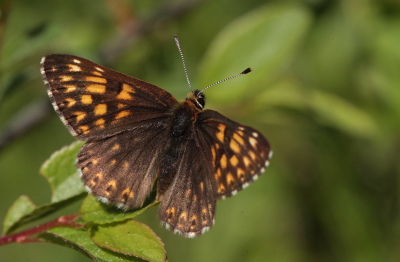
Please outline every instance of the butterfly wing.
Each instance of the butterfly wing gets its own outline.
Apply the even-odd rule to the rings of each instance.
[[[41,64],[41,72],[48,89],[48,94],[57,113],[73,135],[83,140],[104,138],[128,130],[160,121],[170,116],[170,109],[177,105],[178,101],[168,92],[154,85],[115,71],[82,58],[70,55],[53,54],[43,57]]]
[[[62,120],[72,134],[82,140],[88,140],[79,154],[78,163],[82,173],[82,180],[89,191],[94,195],[104,201],[129,209],[141,206],[151,190],[157,174],[159,154],[163,149],[163,143],[167,140],[165,131],[169,123],[173,107],[178,104],[177,100],[170,94],[157,86],[107,68],[85,59],[76,56],[55,54],[46,56],[42,60],[41,72],[54,108]]]
[[[111,137],[105,138],[99,141],[90,141],[85,144],[81,150],[78,157],[78,163],[82,173],[82,179],[88,190],[102,201],[116,205],[124,209],[131,209],[139,207],[143,204],[153,187],[158,171],[160,156],[167,140],[165,136],[167,134],[166,127],[162,128],[157,124],[138,128],[121,133]]]
[[[199,132],[207,139],[212,155],[212,159],[213,171],[211,180],[213,184],[214,192],[217,198],[223,198],[233,196],[239,191],[245,188],[258,178],[258,176],[264,172],[269,163],[272,153],[269,142],[266,139],[260,132],[252,128],[238,123],[213,110],[205,110],[199,114],[197,122]]]
[[[213,226],[216,207],[216,200],[212,187],[212,183],[210,178],[213,171],[211,163],[212,159],[211,152],[209,146],[203,138],[197,135],[185,140],[182,152],[177,158],[176,172],[172,174],[172,181],[163,195],[163,180],[160,178],[158,189],[162,199],[159,209],[159,216],[161,221],[169,229],[175,233],[179,233],[191,238],[203,234]]]
[[[216,202],[217,198],[224,198],[233,195],[253,182],[260,174],[264,172],[272,153],[268,142],[261,133],[254,129],[235,122],[213,110],[205,110],[197,114],[197,119],[190,131],[191,136],[182,140],[187,142],[180,146],[173,146],[178,153],[172,162],[178,161],[177,166],[171,170],[175,173],[165,172],[166,183],[160,175],[159,188],[159,195],[163,195],[159,210],[160,220],[170,229],[176,233],[180,233],[187,237],[195,237],[201,235],[213,226],[215,220]]]

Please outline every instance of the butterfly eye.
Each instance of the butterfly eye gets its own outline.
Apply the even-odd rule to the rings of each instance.
[[[195,97],[197,101],[197,102],[201,107],[202,109],[205,105],[205,95],[198,90],[197,89],[194,93]]]

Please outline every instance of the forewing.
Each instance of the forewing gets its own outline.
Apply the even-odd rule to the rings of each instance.
[[[41,64],[41,72],[48,89],[48,94],[57,113],[73,135],[83,140],[103,138],[137,127],[160,121],[169,115],[171,110],[178,102],[171,94],[156,86],[97,64],[88,60],[75,56],[54,54],[43,57]]]
[[[165,126],[158,124],[127,131],[98,141],[89,141],[83,147],[78,157],[78,163],[82,173],[82,179],[87,189],[95,196],[104,202],[113,204],[126,209],[133,209],[141,206],[151,191],[158,172],[158,168],[161,154],[167,140]]]
[[[219,198],[229,197],[235,194],[249,185],[261,175],[269,164],[272,153],[269,142],[266,139],[260,132],[252,128],[233,121],[213,110],[206,110],[200,113],[196,124],[198,129],[206,137],[212,153],[212,160],[213,168],[212,181],[215,194]]]
[[[213,192],[210,178],[213,171],[211,165],[212,157],[209,148],[204,142],[202,137],[200,141],[193,137],[188,139],[182,156],[179,160],[177,171],[171,184],[163,196],[159,209],[159,214],[161,222],[169,229],[175,233],[179,233],[190,238],[198,236],[209,230],[213,226],[216,208],[216,199]]]

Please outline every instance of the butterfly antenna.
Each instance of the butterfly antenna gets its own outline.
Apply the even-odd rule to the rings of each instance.
[[[193,92],[193,91],[188,75],[186,64],[184,58],[184,57],[180,44],[178,36],[174,36],[174,39],[178,48],[181,58],[183,65],[184,70],[187,81],[191,91]]]
[[[203,92],[207,89],[211,87],[221,83],[232,79],[240,76],[243,75],[250,73],[252,70],[252,68],[248,68],[246,69],[240,73],[238,74],[227,78],[219,81],[210,85],[198,92],[198,94],[202,93]]]

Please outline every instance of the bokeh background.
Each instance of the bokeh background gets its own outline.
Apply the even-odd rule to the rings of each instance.
[[[223,0],[218,1],[186,0],[100,0],[94,1],[72,0],[2,0],[0,7],[0,222],[13,201],[22,194],[28,195],[39,205],[49,201],[51,192],[47,182],[38,172],[41,165],[53,152],[74,140],[52,109],[39,70],[41,56],[51,53],[66,53],[85,57],[117,70],[153,83],[172,93],[181,101],[189,91],[173,36],[179,34],[193,85],[199,89],[251,66],[254,72],[207,90],[208,107],[217,110],[235,120],[261,130],[272,143],[274,156],[266,173],[254,184],[234,197],[218,203],[216,225],[210,232],[197,239],[184,239],[159,227],[156,207],[140,216],[140,220],[150,225],[165,241],[169,261],[400,261],[399,179],[400,159],[400,2],[396,0],[303,0],[299,1]],[[70,249],[49,244],[13,244],[0,247],[0,261],[90,261],[85,256]],[[62,213],[77,213],[78,204]]]

